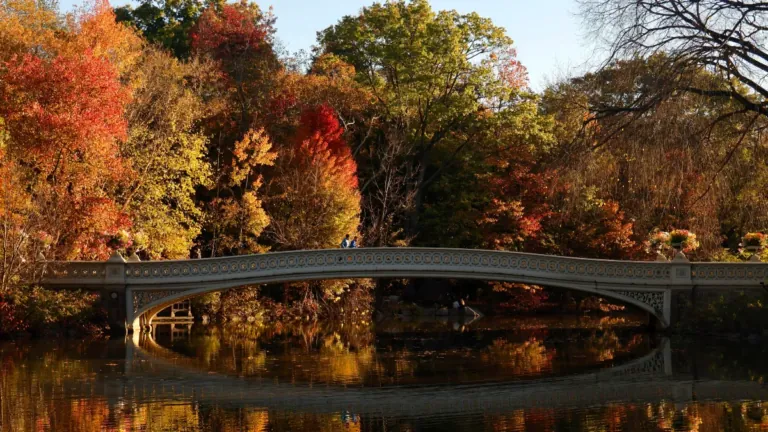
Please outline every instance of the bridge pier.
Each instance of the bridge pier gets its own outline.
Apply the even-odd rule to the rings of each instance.
[[[115,251],[110,257],[105,264],[104,271],[104,284],[100,290],[102,305],[108,313],[108,322],[110,326],[110,332],[114,335],[125,335],[127,328],[127,312],[129,305],[127,297],[125,266],[126,262],[119,252]]]
[[[100,290],[101,304],[103,308],[107,311],[108,317],[108,323],[110,327],[110,332],[114,335],[125,335],[128,328],[126,324],[127,319],[126,288],[124,285],[120,286],[105,286]]]

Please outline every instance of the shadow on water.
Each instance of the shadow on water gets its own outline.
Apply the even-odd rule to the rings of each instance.
[[[10,342],[0,344],[0,431],[54,430],[199,430],[203,431],[362,430],[372,431],[453,430],[611,430],[634,431],[669,430],[764,430],[768,425],[768,410],[762,403],[768,396],[763,380],[768,375],[767,346],[727,342],[661,339],[597,319],[575,318],[557,322],[545,319],[485,319],[456,329],[451,322],[386,322],[374,328],[334,325],[186,327],[123,340]]]

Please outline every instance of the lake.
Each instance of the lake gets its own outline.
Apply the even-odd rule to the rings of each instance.
[[[179,323],[158,325],[152,333],[108,340],[41,340],[0,342],[0,431],[10,431],[557,431],[768,431],[768,389],[763,380],[768,375],[767,344],[712,339],[669,338],[640,331],[641,317],[557,317],[482,318],[473,322],[439,321],[392,321],[362,326],[323,323],[261,326],[234,324],[223,326]]]

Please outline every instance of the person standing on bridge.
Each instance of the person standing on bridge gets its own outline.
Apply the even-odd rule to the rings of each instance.
[[[352,241],[349,246],[351,248],[356,248],[358,247],[357,238],[356,236]]]
[[[141,260],[134,249],[132,248],[128,248],[126,252],[127,252],[127,255],[126,262],[140,262]]]
[[[341,248],[349,248],[350,246],[350,234],[346,234],[345,238],[342,240],[341,244]]]

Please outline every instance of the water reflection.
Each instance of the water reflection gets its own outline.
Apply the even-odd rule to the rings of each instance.
[[[556,329],[533,325],[511,328],[503,323],[489,322],[460,331],[433,323],[391,323],[378,329],[317,325],[263,328],[239,327],[196,328],[182,338],[172,332],[156,333],[158,340],[144,339],[138,347],[124,341],[49,341],[0,343],[0,431],[135,431],[321,431],[325,430],[380,431],[452,430],[463,431],[755,431],[768,429],[768,391],[762,381],[768,369],[763,345],[675,340],[669,358],[654,356],[661,341],[644,334],[594,327]],[[656,360],[672,362],[671,374],[620,368],[644,357],[651,366]]]
[[[508,327],[509,323],[487,320],[480,326],[461,326],[459,330],[453,330],[453,323],[419,322],[393,322],[381,324],[376,332],[370,327],[319,324],[286,326],[211,326],[194,328],[190,337],[174,338],[171,331],[158,332],[155,341],[160,345],[210,371],[241,376],[274,379],[296,383],[367,386],[467,383],[507,380],[523,380],[568,375],[607,367],[639,357],[653,350],[658,341],[648,335],[595,328],[551,329],[533,326],[528,328]]]

